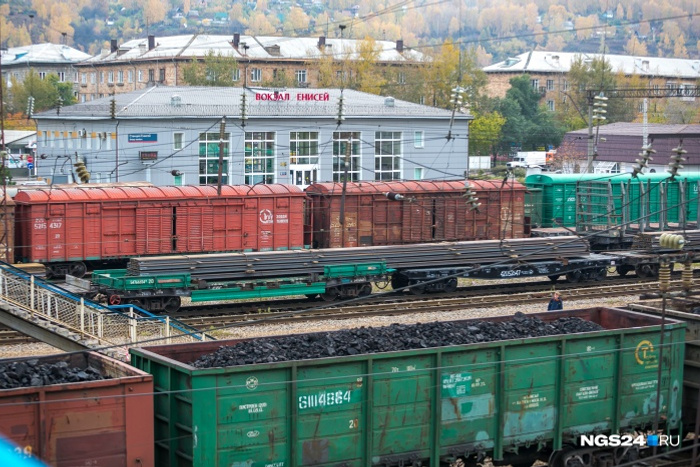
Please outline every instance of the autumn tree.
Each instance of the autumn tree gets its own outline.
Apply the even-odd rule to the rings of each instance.
[[[646,45],[642,42],[640,42],[636,35],[632,35],[625,46],[625,52],[630,55],[648,56],[648,51]]]
[[[183,80],[187,85],[196,86],[217,86],[228,87],[237,86],[238,82],[234,80],[234,71],[240,68],[234,56],[225,56],[219,53],[215,54],[211,49],[201,61],[195,58],[190,62],[183,66]]]
[[[26,112],[29,97],[34,97],[34,113],[56,108],[60,100],[61,106],[67,106],[75,103],[75,99],[73,96],[72,84],[68,82],[60,82],[58,76],[54,74],[49,74],[46,78],[42,79],[34,69],[30,69],[21,82],[13,77],[11,81],[9,105],[6,110],[11,113]]]
[[[474,119],[470,124],[469,149],[469,154],[479,156],[495,154],[495,147],[501,136],[501,131],[507,120],[497,111],[492,112],[482,114],[477,112],[473,112]]]

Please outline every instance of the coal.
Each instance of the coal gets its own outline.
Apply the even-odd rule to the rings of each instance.
[[[605,329],[596,323],[575,317],[564,317],[548,323],[538,318],[517,313],[510,321],[483,321],[419,323],[414,325],[396,324],[384,327],[361,327],[356,329],[278,337],[259,338],[240,342],[230,346],[223,346],[213,353],[204,355],[190,364],[198,368],[221,367],[345,356],[479,343],[515,339],[598,331]]]
[[[67,362],[43,363],[36,359],[4,363],[0,361],[0,389],[13,389],[25,387],[36,387],[56,384],[77,383],[101,380],[111,378],[101,374],[98,370],[90,366],[86,368],[70,367]]]

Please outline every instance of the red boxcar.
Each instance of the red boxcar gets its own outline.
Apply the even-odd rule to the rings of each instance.
[[[215,186],[160,187],[127,187],[111,188],[21,191],[15,196],[17,258],[23,261],[47,263],[52,274],[70,273],[80,277],[86,270],[84,262],[107,260],[149,255],[238,251],[258,251],[303,248],[303,213],[305,198],[303,191],[293,185],[260,185],[251,186],[224,186],[220,197]]]
[[[310,185],[306,190],[310,205],[307,227],[312,229],[310,236],[314,248],[326,248],[423,243],[441,241],[466,241],[484,239],[517,238],[524,237],[524,196],[526,189],[522,184],[510,181],[503,186],[501,181],[489,181],[469,180],[481,204],[479,212],[469,209],[464,195],[466,190],[464,181],[353,182],[347,184],[344,197],[342,183],[318,183]],[[396,193],[405,196],[403,201],[395,201],[387,198],[384,193]]]
[[[112,379],[0,390],[0,434],[10,439],[26,454],[38,457],[55,467],[90,466],[99,467],[154,466],[153,376],[122,362],[94,353],[37,357],[40,363],[67,362],[69,366],[84,369],[90,366]]]

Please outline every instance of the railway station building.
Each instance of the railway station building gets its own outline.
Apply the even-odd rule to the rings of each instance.
[[[426,106],[352,90],[294,88],[290,89],[190,87],[155,86],[99,99],[37,114],[37,157],[34,166],[35,174],[57,184],[78,181],[73,164],[84,161],[92,183],[148,181],[156,185],[217,185],[220,174],[223,184],[287,183],[304,187],[316,181],[335,181],[453,179],[463,177],[468,168],[468,132],[471,115]]]

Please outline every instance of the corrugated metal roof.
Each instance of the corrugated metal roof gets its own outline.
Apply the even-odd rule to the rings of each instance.
[[[700,60],[694,60],[671,58],[648,57],[606,54],[605,58],[610,64],[614,72],[621,72],[627,75],[656,76],[689,79],[700,79]],[[486,73],[565,73],[569,71],[574,60],[580,55],[584,60],[593,59],[601,59],[603,55],[597,54],[537,51],[530,51],[483,68]]]
[[[190,35],[155,37],[155,48],[148,50],[148,38],[135,39],[120,45],[116,51],[95,56],[87,60],[86,64],[107,64],[111,62],[134,60],[150,60],[160,58],[185,58],[202,57],[211,51],[216,55],[230,56],[240,60],[245,58],[258,59],[316,59],[322,56],[331,56],[336,59],[347,58],[358,58],[357,50],[362,41],[353,39],[325,38],[325,47],[319,48],[319,38],[263,36],[253,36],[241,35],[239,48],[233,47],[233,35],[219,35],[196,34]],[[395,62],[420,61],[424,59],[424,54],[405,47],[399,53],[395,42],[387,41],[374,41],[379,51],[378,60],[382,62]],[[279,46],[279,54],[273,54],[268,47]]]
[[[693,135],[697,137],[700,133],[700,124],[647,124],[647,133],[649,136],[658,135]],[[600,126],[595,128],[599,135],[642,136],[644,131],[644,123],[638,123],[618,122]],[[568,134],[575,134],[588,135],[588,128],[568,132]]]
[[[15,201],[19,204],[37,202],[95,201],[114,200],[160,200],[167,199],[200,198],[253,197],[281,194],[289,194],[299,196],[305,196],[303,191],[299,187],[288,185],[273,184],[267,185],[262,184],[253,186],[241,185],[228,185],[222,186],[221,197],[217,193],[217,186],[195,186],[131,187],[98,188],[90,189],[55,189],[27,190],[19,191],[15,197]]]
[[[342,91],[338,89],[317,89],[299,88],[281,89],[226,87],[179,87],[156,86],[114,96],[118,119],[199,118],[222,117],[241,118],[242,93],[246,93],[247,117],[276,118],[336,118],[338,113],[338,102]],[[343,109],[346,118],[372,117],[384,117],[403,118],[408,117],[451,118],[451,111],[347,89],[343,91],[344,100]],[[103,98],[62,108],[60,116],[54,111],[47,111],[34,115],[35,119],[109,119],[111,95]],[[298,95],[328,96],[327,100],[299,100]],[[289,96],[289,100],[273,100],[276,92],[281,97]],[[460,120],[473,118],[464,114],[457,114],[456,118]],[[264,97],[268,100],[256,99],[256,95]]]
[[[36,131],[20,130],[4,130],[4,140],[5,144],[11,144],[18,141],[23,140],[21,139],[31,138],[35,136],[37,132]]]
[[[358,193],[362,194],[383,193],[391,192],[396,193],[435,193],[464,192],[466,188],[464,180],[447,181],[442,181],[422,180],[424,181],[397,181],[383,182],[379,181],[367,182],[357,182],[347,183],[345,193]],[[343,183],[314,183],[307,188],[308,193],[336,194],[339,195],[343,192]],[[469,180],[470,185],[477,190],[490,190],[501,191],[502,180],[493,181],[480,180]],[[509,184],[508,189],[515,187],[523,188],[517,181],[515,185]]]
[[[2,52],[1,59],[2,66],[25,65],[35,63],[42,63],[47,64],[51,63],[60,64],[70,64],[80,62],[89,59],[90,55],[68,46],[50,43],[43,43],[19,47],[14,47]]]

